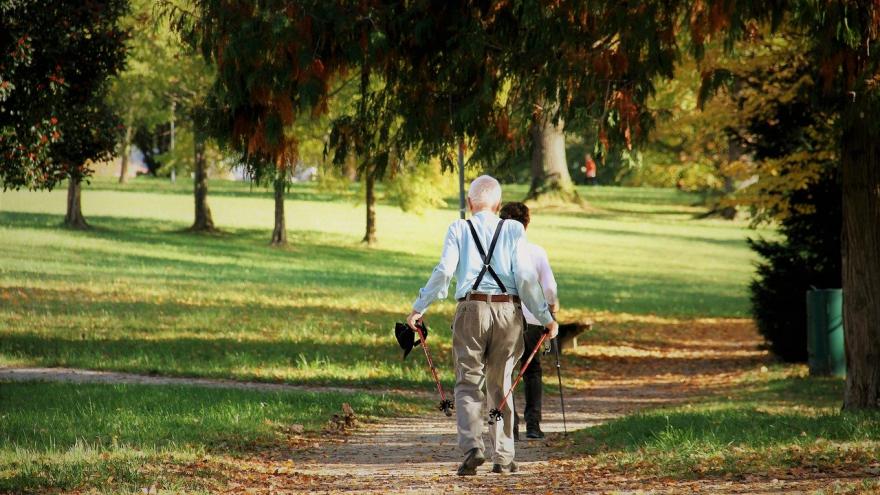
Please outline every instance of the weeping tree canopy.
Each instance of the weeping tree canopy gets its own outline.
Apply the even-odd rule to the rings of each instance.
[[[616,145],[629,146],[650,127],[651,117],[642,104],[652,92],[655,77],[671,75],[678,48],[674,34],[677,10],[667,2],[645,2],[631,7],[614,2],[462,2],[421,2],[404,7],[389,7],[378,61],[395,114],[402,116],[403,125],[395,136],[402,148],[413,147],[424,157],[441,156],[450,167],[458,142],[468,142],[472,160],[494,164],[509,159],[529,145],[529,132],[536,118],[564,119],[569,129],[600,127],[600,150],[606,152]]]
[[[333,79],[345,71],[349,57],[346,48],[354,33],[348,23],[357,13],[343,3],[314,0],[293,1],[271,0],[257,3],[243,0],[194,0],[189,7],[165,5],[176,29],[216,67],[217,77],[207,105],[211,110],[210,120],[213,133],[221,142],[239,153],[251,176],[260,181],[273,179],[279,170],[290,169],[297,161],[297,136],[291,132],[298,117],[303,114],[317,116],[327,111],[329,90]]]
[[[300,111],[324,112],[330,79],[348,68],[365,65],[384,82],[382,99],[389,118],[397,121],[386,143],[392,149],[416,152],[422,159],[438,155],[449,167],[457,144],[468,143],[472,160],[496,163],[527,142],[528,131],[535,118],[563,119],[570,130],[598,126],[596,149],[599,156],[631,147],[651,129],[654,117],[646,106],[657,78],[671,78],[676,60],[684,47],[699,59],[710,41],[719,37],[730,49],[736,40],[753,38],[765,22],[775,27],[785,19],[807,42],[811,62],[819,69],[822,91],[845,103],[838,123],[843,182],[845,322],[850,370],[845,403],[847,407],[880,407],[880,326],[880,259],[875,254],[880,241],[880,119],[880,53],[870,49],[880,39],[880,9],[875,0],[649,0],[641,2],[602,0],[517,1],[391,2],[356,0],[267,0],[256,4],[241,0],[196,0],[194,13],[178,17],[193,20],[186,32],[218,68],[218,82],[214,90],[217,132],[242,153],[249,164],[268,162],[274,170],[294,161],[297,140],[286,132]],[[360,27],[364,21],[372,26],[368,34]]]

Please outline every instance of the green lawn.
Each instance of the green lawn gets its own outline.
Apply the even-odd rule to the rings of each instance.
[[[382,415],[413,413],[415,401],[397,396],[393,398],[362,393],[354,394],[295,392],[265,392],[183,386],[22,383],[0,383],[0,492],[38,491],[49,488],[65,490],[86,486],[138,492],[140,488],[157,482],[165,488],[185,490],[199,489],[199,481],[161,473],[163,463],[186,464],[206,455],[234,456],[267,445],[287,444],[288,438],[297,441],[302,430],[311,431],[323,426],[334,413],[339,413],[343,402],[349,403],[362,420]]]
[[[94,229],[85,233],[60,229],[66,192],[8,192],[0,194],[0,366],[64,366],[168,375],[216,377],[301,384],[338,384],[372,389],[433,387],[418,354],[403,363],[390,329],[402,318],[436,262],[447,225],[458,216],[454,207],[414,216],[383,202],[378,207],[380,242],[374,248],[361,245],[364,213],[355,189],[345,193],[323,191],[311,184],[292,186],[286,206],[291,247],[282,249],[268,247],[273,207],[270,192],[241,183],[213,181],[210,202],[221,235],[194,235],[181,232],[191,223],[191,184],[141,178],[122,187],[104,178],[84,188],[84,210]],[[209,490],[163,467],[187,465],[200,456],[248,449],[284,438],[288,424],[318,427],[346,400],[367,417],[403,413],[415,402],[369,395],[246,392],[188,387],[22,384],[1,383],[0,392],[0,491],[90,489],[139,491],[138,485],[157,478],[163,487]],[[695,197],[668,189],[584,188],[579,192],[591,205],[586,210],[550,209],[534,212],[530,237],[547,248],[558,279],[563,305],[562,319],[589,318],[610,322],[594,338],[613,338],[616,322],[625,326],[629,315],[653,315],[666,320],[747,315],[746,286],[752,274],[754,258],[744,242],[752,234],[743,223],[693,219]],[[431,309],[432,348],[447,387],[452,385],[449,321],[454,304],[446,301]],[[505,188],[505,200],[522,198],[524,187]]]
[[[847,413],[839,411],[844,384],[842,379],[807,377],[805,367],[771,369],[770,374],[756,374],[742,386],[724,395],[673,408],[657,409],[624,417],[599,426],[578,431],[571,440],[574,450],[591,455],[585,460],[592,464],[625,472],[636,470],[653,475],[690,478],[713,476],[737,477],[757,473],[770,477],[802,477],[810,473],[845,473],[849,476],[870,476],[880,474],[880,413]]]
[[[402,319],[437,259],[447,225],[457,216],[454,209],[432,210],[422,216],[404,213],[390,205],[379,205],[379,245],[370,249],[360,243],[364,206],[309,185],[294,185],[286,206],[291,248],[274,250],[267,245],[272,216],[272,200],[267,192],[248,184],[214,181],[210,202],[221,236],[182,234],[192,215],[190,185],[142,178],[122,187],[105,179],[95,182],[84,191],[84,210],[95,229],[89,232],[74,232],[57,228],[64,208],[64,192],[6,192],[0,198],[0,365],[45,365],[318,384],[419,387],[429,384],[417,359],[402,363],[390,335],[394,320]],[[672,190],[585,188],[580,191],[595,208],[588,211],[536,211],[529,234],[548,249],[558,280],[566,318],[595,317],[610,313],[653,314],[665,317],[746,316],[746,286],[752,274],[754,258],[743,240],[754,233],[740,223],[692,219],[694,197]],[[453,303],[444,302],[431,309],[428,322],[437,329],[448,329]],[[437,331],[439,360],[450,360],[448,331]],[[506,199],[518,199],[526,191],[521,187],[506,188]],[[445,367],[444,378],[451,381],[451,372]]]

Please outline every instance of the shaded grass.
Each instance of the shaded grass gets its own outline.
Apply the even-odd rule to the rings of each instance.
[[[403,363],[391,333],[394,322],[403,318],[437,260],[446,225],[456,216],[452,209],[430,211],[420,217],[379,205],[379,246],[370,249],[361,244],[361,209],[344,196],[319,191],[313,184],[293,185],[287,205],[291,244],[286,250],[267,247],[272,215],[271,198],[245,184],[213,180],[212,210],[222,235],[185,235],[192,209],[189,184],[139,179],[121,187],[109,181],[96,181],[84,192],[84,207],[94,231],[76,232],[57,228],[64,205],[63,193],[6,192],[0,197],[0,365],[66,366],[174,375],[375,387],[430,387],[430,380],[418,356]],[[748,233],[742,224],[692,220],[686,215],[648,214],[652,211],[687,209],[688,196],[675,191],[592,187],[582,193],[598,202],[620,203],[622,213],[535,212],[529,234],[549,251],[563,299],[561,318],[586,318],[598,312],[680,317],[742,315],[747,311],[746,284],[752,272],[752,257],[743,240]],[[448,386],[452,381],[449,327],[453,303],[437,303],[428,314],[437,361]],[[508,200],[525,193],[524,187],[507,187]],[[612,338],[613,331],[595,334]]]
[[[413,399],[380,395],[306,392],[271,392],[179,386],[36,383],[7,383],[0,383],[0,491],[33,491],[51,488],[69,490],[85,486],[134,489],[154,483],[184,489],[199,488],[199,484],[156,472],[156,468],[164,464],[186,464],[206,455],[240,455],[265,446],[297,442],[298,435],[290,432],[293,425],[302,425],[306,432],[318,430],[347,401],[362,418],[412,413],[420,402]]]
[[[880,473],[880,412],[843,412],[839,410],[844,381],[838,379],[790,376],[790,370],[772,372],[769,378],[759,374],[752,377],[748,385],[727,395],[679,407],[653,410],[635,414],[574,433],[573,444],[576,450],[593,456],[592,462],[626,472],[637,470],[655,475],[688,478],[711,476],[738,476],[752,474],[801,476],[811,472],[860,472],[864,475]]]
[[[276,250],[267,246],[272,217],[271,193],[245,184],[212,180],[211,207],[221,235],[182,234],[192,220],[191,184],[139,179],[123,186],[98,180],[84,190],[84,210],[95,230],[79,232],[58,229],[64,206],[64,193],[0,193],[0,365],[65,366],[173,375],[372,387],[433,388],[421,355],[403,362],[391,332],[394,321],[402,319],[437,260],[445,228],[458,215],[452,207],[412,216],[384,203],[378,207],[380,244],[371,249],[360,244],[363,214],[353,192],[327,193],[310,184],[292,186],[286,204],[291,247]],[[286,441],[284,426],[294,422],[317,428],[345,399],[364,415],[404,413],[407,403],[361,394],[272,394],[187,387],[156,388],[140,386],[15,384],[0,384],[3,444],[0,449],[0,491],[85,488],[134,489],[157,480],[161,486],[210,491],[210,487],[185,481],[164,468],[196,465],[196,458],[224,451],[245,452],[267,443]],[[528,235],[548,250],[560,287],[564,319],[610,313],[678,318],[742,316],[747,312],[746,288],[754,260],[743,239],[751,233],[740,223],[693,220],[693,197],[676,191],[617,188],[586,188],[581,191],[594,210],[536,210]],[[454,304],[447,302],[431,307],[432,350],[447,388],[453,381],[448,326]],[[601,329],[587,338],[614,339],[621,333],[621,327]],[[505,187],[505,200],[522,198],[525,187]]]

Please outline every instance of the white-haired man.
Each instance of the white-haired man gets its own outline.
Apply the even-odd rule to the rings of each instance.
[[[449,227],[440,259],[425,287],[421,291],[406,322],[414,327],[432,302],[446,297],[450,281],[455,276],[457,283],[455,297],[459,301],[453,321],[453,349],[456,372],[455,399],[459,447],[465,457],[458,470],[458,475],[475,475],[477,467],[485,462],[482,429],[485,419],[481,414],[484,398],[483,387],[485,383],[489,409],[498,407],[511,383],[513,368],[523,352],[523,315],[520,303],[524,304],[546,328],[552,338],[556,336],[558,326],[551,315],[526,245],[525,230],[520,222],[502,220],[497,216],[501,202],[501,186],[494,178],[484,174],[470,184],[467,201],[472,215],[470,221],[458,220]],[[488,428],[493,450],[493,472],[515,472],[512,412],[513,405],[511,396],[502,412],[503,421],[497,421]]]

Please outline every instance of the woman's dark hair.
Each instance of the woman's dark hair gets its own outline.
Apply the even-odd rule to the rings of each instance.
[[[530,220],[529,208],[524,203],[518,202],[509,202],[504,205],[500,211],[500,217],[503,219],[510,219],[518,221],[525,227],[528,227]]]

